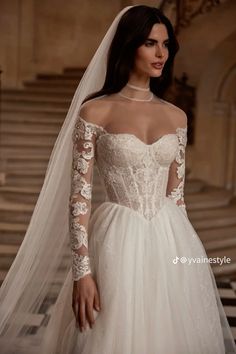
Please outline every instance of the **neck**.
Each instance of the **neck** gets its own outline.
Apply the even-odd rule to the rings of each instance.
[[[122,89],[120,92],[124,95],[132,99],[143,100],[147,100],[152,97],[152,94],[150,90],[150,78],[137,78],[131,77],[127,83]]]
[[[144,85],[146,86],[139,84],[141,83],[132,83],[131,81],[127,81],[129,82],[125,85],[128,87],[134,90],[139,91],[145,92],[150,91],[150,89],[149,85]]]

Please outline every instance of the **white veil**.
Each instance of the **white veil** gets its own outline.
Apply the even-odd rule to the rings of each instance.
[[[69,212],[68,207],[71,179],[72,149],[72,133],[81,104],[87,95],[101,89],[105,80],[107,57],[108,51],[119,21],[121,17],[131,6],[127,6],[118,13],[93,57],[79,84],[66,117],[51,154],[43,185],[29,225],[20,249],[0,289],[0,343],[1,353],[24,353],[35,329],[50,298],[57,298],[68,275],[71,265],[69,239]]]

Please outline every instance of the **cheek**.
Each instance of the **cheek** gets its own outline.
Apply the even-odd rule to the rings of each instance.
[[[139,48],[136,53],[136,63],[139,63],[145,65],[147,63],[149,64],[152,57],[153,56],[151,48]]]

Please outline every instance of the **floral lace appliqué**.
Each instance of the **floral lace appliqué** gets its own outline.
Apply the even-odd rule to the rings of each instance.
[[[94,156],[94,148],[97,131],[96,127],[92,124],[87,123],[79,118],[76,123],[72,138],[73,142],[73,153],[72,176],[70,203],[70,235],[72,254],[72,274],[74,280],[78,280],[86,275],[91,273],[90,260],[88,253],[88,233],[87,231],[91,208],[92,188],[92,172]]]
[[[184,201],[184,196],[185,174],[185,151],[187,143],[187,128],[179,128],[177,129],[177,133],[179,144],[179,146],[177,154],[174,162],[172,163],[176,164],[175,173],[176,175],[175,182],[167,196],[171,199],[180,207],[183,212],[187,215],[185,202]]]

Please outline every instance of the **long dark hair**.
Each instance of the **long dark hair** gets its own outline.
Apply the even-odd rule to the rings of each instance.
[[[133,67],[137,48],[145,42],[154,24],[159,23],[164,24],[167,29],[169,39],[169,43],[168,47],[169,51],[169,55],[160,77],[150,77],[150,90],[159,97],[163,97],[166,90],[172,81],[173,67],[174,58],[179,49],[179,45],[177,40],[171,23],[167,17],[157,8],[144,5],[139,5],[131,8],[124,13],[119,22],[113,39],[108,52],[107,63],[107,67],[105,81],[102,89],[87,96],[83,102],[102,95],[110,94],[119,92],[127,83],[129,79],[129,74]]]

